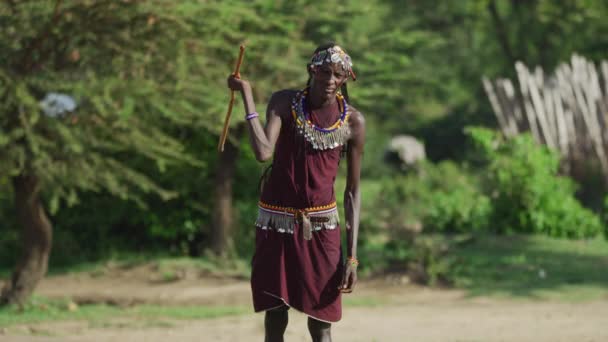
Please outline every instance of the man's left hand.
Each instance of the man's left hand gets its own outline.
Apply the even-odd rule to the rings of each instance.
[[[357,281],[357,266],[352,264],[353,263],[348,262],[345,268],[343,276],[342,283],[338,289],[343,293],[349,293],[353,292],[355,285]]]

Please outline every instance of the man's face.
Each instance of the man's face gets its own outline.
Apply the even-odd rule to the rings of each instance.
[[[319,66],[315,66],[312,70],[312,90],[317,95],[325,97],[330,97],[335,96],[336,93],[347,79],[347,74],[341,64],[337,63],[325,63]]]

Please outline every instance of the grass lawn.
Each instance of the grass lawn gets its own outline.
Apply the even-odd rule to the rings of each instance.
[[[101,324],[109,319],[120,318],[130,318],[150,322],[160,319],[206,319],[250,313],[251,307],[237,306],[229,307],[207,306],[183,306],[139,305],[127,308],[103,304],[90,304],[78,306],[75,310],[74,304],[69,299],[61,300],[34,296],[23,308],[11,307],[0,307],[0,327],[49,321],[82,320],[87,320],[93,324]],[[102,260],[95,262],[78,263],[68,267],[56,267],[49,270],[49,276],[77,273],[87,273],[95,277],[105,277],[108,269],[126,269],[152,263],[156,265],[156,271],[161,278],[168,283],[179,279],[178,275],[182,269],[196,270],[204,273],[217,274],[239,278],[246,278],[249,274],[248,264],[243,260],[207,257],[203,258],[169,257],[160,255],[153,258],[149,255],[123,254],[107,260]],[[7,279],[10,275],[10,268],[3,268],[0,273],[2,279]]]
[[[35,297],[21,310],[16,307],[10,307],[0,308],[0,327],[8,327],[23,324],[33,324],[52,321],[67,321],[84,320],[95,326],[102,326],[112,319],[121,318],[135,319],[139,321],[149,322],[153,325],[157,322],[162,322],[163,319],[182,320],[189,320],[208,319],[253,313],[251,307],[239,306],[225,307],[211,306],[207,307],[201,306],[172,306],[150,305],[140,305],[124,308],[102,304],[83,305],[76,309],[70,308],[71,302],[67,300],[53,300],[39,297]],[[379,299],[365,297],[361,298],[351,297],[344,299],[344,305],[351,307],[375,307],[385,304]]]
[[[22,324],[30,324],[48,321],[75,320],[87,320],[91,322],[101,322],[108,319],[123,318],[133,318],[151,321],[159,319],[206,319],[250,313],[252,309],[248,307],[184,306],[141,305],[125,308],[101,304],[85,305],[71,309],[69,300],[52,300],[45,298],[33,297],[23,309],[12,307],[0,308],[0,327],[4,327]]]
[[[449,264],[447,275],[454,283],[455,287],[467,290],[471,296],[495,295],[513,297],[569,300],[574,301],[608,298],[608,242],[602,238],[590,240],[575,240],[557,239],[540,236],[480,236],[474,238],[471,242],[457,246],[452,251],[447,259]]]
[[[469,239],[455,239],[460,243],[453,243],[447,255],[436,260],[443,275],[450,279],[454,287],[467,291],[470,296],[496,296],[514,300],[547,300],[582,301],[608,299],[608,242],[601,238],[577,241],[536,236],[504,236],[480,235]],[[76,310],[70,300],[57,300],[35,297],[21,310],[14,307],[0,308],[0,327],[56,320],[87,320],[92,324],[103,324],[111,319],[123,317],[152,323],[164,319],[205,319],[251,313],[249,306],[222,307],[141,305],[125,308],[99,304],[79,306]],[[184,268],[195,268],[215,273],[224,271],[237,276],[246,276],[248,269],[242,261],[225,261],[182,258],[159,258],[152,261],[158,264],[158,271],[170,280],[176,269]],[[385,305],[383,298],[370,298],[348,297],[344,299],[345,306],[372,307]],[[68,269],[57,270],[53,273],[76,272],[103,273],[103,263],[81,265]],[[111,260],[122,266],[137,265],[144,262],[137,258],[127,258],[123,260]]]

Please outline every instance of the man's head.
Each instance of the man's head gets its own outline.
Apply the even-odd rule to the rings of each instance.
[[[349,55],[339,46],[333,43],[329,43],[318,47],[315,51],[313,55],[309,64],[309,68],[313,69],[319,66],[322,66],[326,64],[335,64],[339,67],[345,72],[347,76],[354,75],[352,72],[352,61]]]
[[[308,71],[310,76],[309,85],[316,96],[327,98],[335,97],[336,92],[346,85],[346,82],[349,76],[354,76],[352,69],[352,62],[350,57],[340,46],[331,43],[318,47],[315,51],[308,66]]]

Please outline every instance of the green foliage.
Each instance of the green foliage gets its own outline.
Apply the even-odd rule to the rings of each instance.
[[[575,186],[571,179],[558,175],[559,165],[558,154],[544,146],[537,145],[529,135],[521,135],[509,140],[503,139],[497,132],[482,128],[468,128],[467,130],[475,147],[473,151],[474,158],[481,163],[483,170],[481,174],[484,190],[492,199],[491,230],[502,233],[509,232],[540,233],[556,237],[580,238],[594,236],[601,232],[602,228],[599,218],[589,210],[582,207],[574,196]]]
[[[260,113],[272,92],[281,88],[302,88],[308,76],[304,68],[314,46],[333,39],[350,52],[359,81],[348,84],[352,103],[366,115],[369,130],[362,173],[373,189],[363,197],[361,249],[378,256],[385,242],[373,236],[387,230],[402,238],[419,226],[428,231],[455,232],[489,229],[505,231],[522,229],[562,236],[580,236],[569,228],[552,228],[559,222],[592,234],[597,224],[591,214],[581,208],[572,197],[573,185],[567,181],[555,181],[553,170],[556,162],[542,153],[533,152],[537,160],[528,165],[522,149],[513,148],[514,156],[494,155],[504,163],[507,171],[494,168],[486,175],[487,159],[481,170],[444,163],[425,165],[418,173],[394,176],[382,161],[384,146],[391,133],[413,133],[424,140],[431,161],[462,157],[466,138],[462,131],[464,125],[494,123],[479,77],[509,76],[513,71],[513,59],[550,69],[575,51],[595,60],[604,57],[607,5],[601,1],[579,0],[564,2],[547,1],[509,2],[489,0],[451,1],[386,0],[354,1],[345,6],[343,1],[197,1],[112,1],[63,0],[55,20],[55,1],[2,1],[0,11],[0,111],[0,181],[0,189],[0,216],[7,232],[0,241],[0,252],[13,257],[17,239],[10,197],[10,177],[25,171],[37,173],[44,182],[44,197],[52,210],[57,227],[54,261],[69,260],[69,252],[94,258],[118,250],[161,249],[182,255],[206,247],[212,227],[213,183],[216,161],[215,145],[228,100],[225,78],[232,70],[240,42],[247,46],[241,75],[251,81]],[[252,253],[257,177],[262,172],[246,142],[231,129],[231,139],[241,147],[235,179],[235,247],[238,255],[247,257]],[[40,114],[39,101],[50,91],[72,94],[79,104],[76,112],[53,118]],[[397,258],[407,258],[409,242],[386,249]],[[232,123],[242,122],[242,108],[236,100]],[[500,19],[505,25],[507,41],[500,40]],[[494,195],[497,183],[503,187],[499,203]],[[498,19],[491,14],[490,4],[497,4]],[[479,167],[483,162],[476,158],[472,164]],[[532,174],[530,182],[519,181]]]
[[[194,35],[190,18],[174,16],[179,6],[167,4],[154,6],[151,2],[79,1],[50,2],[22,1],[17,3],[9,2],[0,5],[2,31],[7,33],[7,41],[0,53],[0,60],[4,61],[0,70],[0,92],[4,95],[0,107],[3,119],[0,123],[0,136],[5,137],[0,155],[0,177],[26,173],[34,174],[41,179],[52,212],[58,210],[60,199],[73,206],[78,200],[78,191],[105,191],[122,199],[132,199],[145,206],[141,193],[154,193],[166,200],[177,194],[160,186],[149,175],[151,167],[144,171],[128,162],[135,156],[144,157],[159,169],[182,162],[199,165],[194,158],[185,153],[181,142],[169,133],[163,125],[196,124],[207,116],[192,110],[198,106],[200,96],[194,94],[201,79],[191,75],[200,75],[196,58],[190,58],[195,52],[185,48]],[[50,116],[42,113],[39,102],[45,95],[52,92],[66,93],[76,98],[77,108],[74,112]]]
[[[438,164],[424,163],[416,170],[407,174],[397,174],[377,180],[365,180],[362,184],[362,203],[361,226],[359,242],[359,256],[364,262],[361,267],[362,273],[367,274],[390,270],[419,269],[422,275],[417,281],[435,284],[442,283],[446,280],[444,276],[446,265],[443,259],[442,245],[419,236],[422,231],[424,235],[434,232],[449,233],[479,231],[487,229],[491,206],[490,201],[480,190],[471,172],[451,162],[445,161]]]
[[[465,131],[470,136],[471,148],[467,153],[470,164],[458,165],[452,162],[430,163],[421,164],[418,169],[407,174],[382,179],[376,197],[366,198],[362,222],[379,230],[388,229],[392,231],[459,232],[491,231],[499,233],[509,233],[516,232],[542,234],[557,237],[580,238],[595,236],[603,230],[600,220],[597,215],[582,206],[575,197],[575,184],[571,179],[559,175],[559,158],[557,153],[535,143],[529,135],[522,135],[506,141],[495,131],[483,128],[469,128]]]
[[[570,59],[571,54],[576,52],[596,62],[604,59],[608,41],[603,32],[607,30],[608,22],[604,19],[608,13],[607,2],[594,0],[553,1],[547,0],[517,1],[484,0],[450,1],[433,0],[427,1],[387,1],[393,8],[392,13],[404,22],[411,22],[410,15],[416,19],[413,28],[435,37],[436,43],[411,52],[408,56],[411,60],[416,74],[424,75],[425,80],[416,83],[414,87],[398,87],[409,105],[392,115],[387,130],[400,132],[409,131],[425,140],[429,157],[435,161],[446,158],[461,158],[466,139],[461,129],[467,125],[497,125],[480,81],[481,76],[515,78],[514,62],[518,60],[530,66],[539,66],[548,72],[553,70],[559,63]],[[401,30],[404,35],[412,30]],[[419,97],[419,90],[425,92]],[[421,105],[412,107],[415,102]]]
[[[380,199],[368,199],[375,207],[369,211],[374,214],[374,218],[390,229],[404,229],[414,231],[423,229],[427,231],[459,232],[486,229],[490,205],[488,198],[480,192],[471,173],[455,164],[447,161],[438,164],[426,163],[413,173],[383,180]]]
[[[489,216],[492,206],[488,197],[481,192],[473,174],[465,168],[460,168],[455,164],[443,162],[435,168],[428,168],[432,179],[436,179],[439,184],[428,192],[429,196],[426,216],[424,220],[425,229],[433,231],[454,232],[468,232],[486,229],[489,223]]]
[[[86,260],[94,260],[108,257],[119,251],[139,252],[156,250],[176,256],[199,255],[208,246],[212,229],[214,197],[209,195],[214,193],[212,180],[215,175],[217,153],[206,155],[204,161],[209,167],[201,169],[187,164],[177,165],[168,169],[164,172],[153,172],[153,177],[158,183],[176,190],[181,195],[166,202],[154,196],[148,196],[146,202],[148,210],[143,210],[131,201],[118,200],[106,193],[99,194],[87,193],[81,195],[81,203],[71,208],[64,208],[51,218],[57,227],[55,238],[62,248],[54,250],[51,257],[51,264],[56,267],[70,262],[74,254],[79,255]],[[237,257],[249,258],[253,252],[254,236],[253,222],[257,211],[257,186],[258,176],[261,172],[261,165],[256,162],[246,139],[242,139],[234,181],[234,246]],[[217,141],[214,136],[198,134],[191,130],[185,130],[190,137],[187,150],[196,153],[196,149],[208,150],[216,147]],[[78,241],[88,241],[84,245]]]

